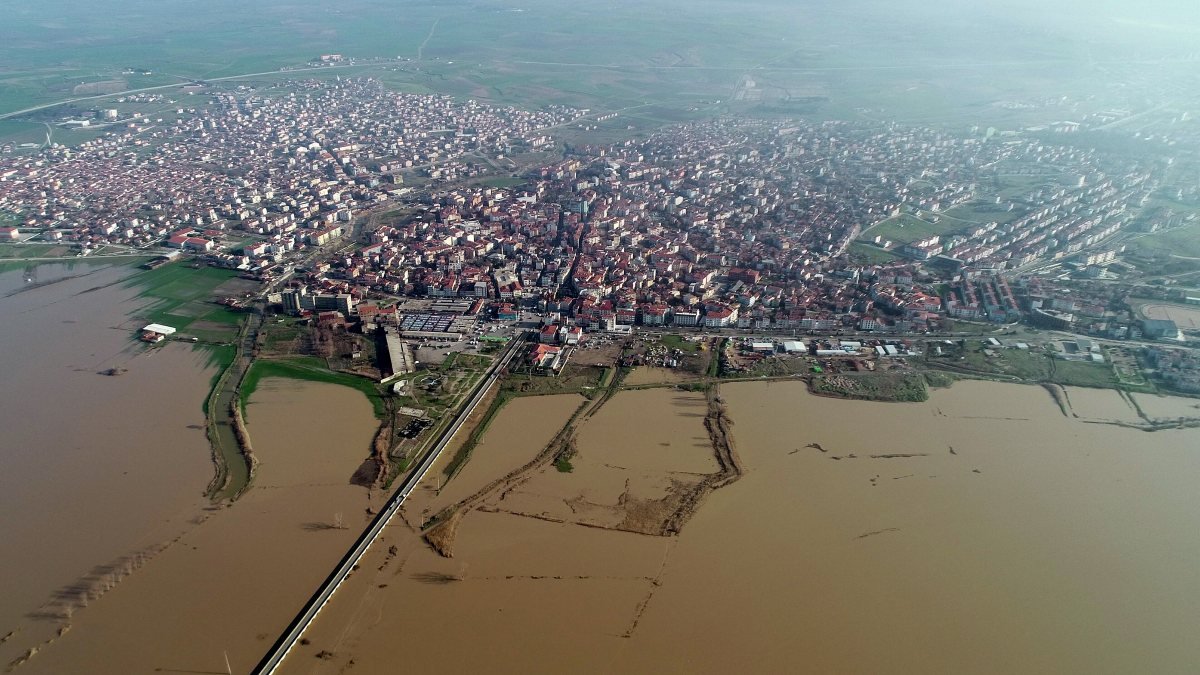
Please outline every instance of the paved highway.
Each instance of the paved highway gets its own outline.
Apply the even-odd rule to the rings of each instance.
[[[519,351],[526,335],[520,332],[510,343],[507,349],[498,357],[453,421],[404,480],[385,506],[330,575],[252,672],[261,675],[269,675],[275,672],[294,645],[341,584],[347,578],[399,509],[407,497],[416,487],[454,436],[458,432],[509,363]]]

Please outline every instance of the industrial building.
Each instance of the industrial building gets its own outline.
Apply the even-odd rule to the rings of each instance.
[[[142,327],[140,339],[145,342],[150,343],[158,343],[176,332],[176,328],[156,323],[152,323]]]

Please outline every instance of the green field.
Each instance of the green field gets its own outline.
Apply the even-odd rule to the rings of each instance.
[[[934,235],[940,235],[966,227],[966,223],[950,218],[942,218],[939,222],[935,223],[906,214],[902,214],[887,219],[865,232],[860,238],[872,242],[876,236],[880,236],[884,242],[890,241],[895,245],[907,244]]]
[[[56,248],[68,248],[57,244],[26,244],[0,243],[0,259],[14,259],[46,257],[49,252]]]
[[[499,188],[510,188],[522,185],[529,181],[521,178],[505,176],[499,176],[482,180],[480,183],[485,186]]]
[[[1087,362],[1067,361],[1056,359],[1053,364],[1053,371],[1049,379],[1053,382],[1064,385],[1107,388],[1116,387],[1118,383],[1118,379],[1111,364],[1107,363],[1100,364]]]
[[[993,125],[1010,128],[1047,117],[1046,109],[997,107],[995,101],[1049,97],[1088,101],[1096,91],[1121,85],[1112,72],[1079,58],[1097,39],[1083,29],[1105,31],[1106,52],[1116,58],[1129,33],[1085,15],[1040,11],[1035,30],[990,9],[959,13],[912,0],[800,5],[789,0],[757,0],[747,3],[707,0],[616,1],[601,5],[535,0],[520,3],[362,0],[251,3],[221,0],[199,3],[127,1],[118,12],[104,3],[45,0],[15,7],[0,24],[0,113],[83,97],[100,90],[135,89],[254,74],[305,65],[321,54],[389,60],[369,67],[319,71],[314,74],[369,74],[402,91],[441,92],[533,108],[558,103],[606,111],[638,106],[612,123],[614,133],[631,125],[640,130],[702,114],[802,114],[821,119],[888,119],[936,125]],[[40,141],[39,128],[24,120],[21,127],[0,127],[0,136],[21,135],[24,143]],[[756,86],[748,97],[735,95],[743,74],[753,73]],[[1170,82],[1171,66],[1145,67],[1147,73]],[[1163,45],[1182,38],[1167,34],[1156,36]],[[46,115],[51,120],[71,111],[65,108]],[[1055,40],[1044,40],[1044,30],[1054,30]],[[79,101],[80,111],[97,103]],[[1098,99],[1084,108],[1107,105]]]
[[[696,341],[686,339],[681,336],[672,334],[666,334],[662,336],[661,341],[664,346],[671,349],[678,349],[684,352],[694,352],[698,351],[700,347],[700,343]]]
[[[1174,255],[1187,257],[1200,258],[1200,219],[1179,227],[1166,231],[1148,234],[1130,239],[1128,245],[1144,253],[1159,255]]]
[[[243,315],[213,301],[219,286],[238,276],[236,271],[210,267],[193,268],[185,262],[175,262],[154,270],[142,271],[130,278],[125,284],[141,289],[139,296],[148,303],[137,313],[143,320],[175,327],[182,332],[197,323],[196,329],[187,332],[203,339],[218,340],[230,339],[235,333]]]
[[[855,262],[863,264],[887,264],[902,259],[899,255],[886,250],[872,244],[861,241],[852,242],[848,250],[849,257]]]

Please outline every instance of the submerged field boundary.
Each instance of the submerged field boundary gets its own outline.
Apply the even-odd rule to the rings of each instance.
[[[591,523],[575,523],[583,526],[656,536],[672,536],[678,534],[710,493],[739,479],[745,472],[735,449],[730,429],[732,421],[729,417],[717,383],[709,383],[704,386],[707,410],[703,422],[718,465],[718,471],[704,476],[695,484],[679,484],[663,499],[655,501],[649,511],[658,517],[631,519],[627,516],[619,525],[599,525]],[[498,494],[506,494],[529,480],[552,464],[560,471],[569,472],[573,470],[570,460],[577,452],[577,432],[617,393],[623,389],[621,382],[629,369],[621,369],[609,382],[602,394],[593,400],[583,402],[539,454],[523,465],[494,480],[476,492],[432,516],[421,528],[424,539],[439,555],[452,558],[458,528],[466,514],[482,507],[487,500]],[[638,385],[628,390],[677,387],[673,385],[647,387]]]

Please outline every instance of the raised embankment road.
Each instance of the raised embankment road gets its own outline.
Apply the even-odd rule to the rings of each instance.
[[[252,672],[262,675],[274,673],[292,648],[341,584],[350,574],[396,513],[407,497],[417,486],[493,385],[524,343],[525,334],[521,333],[513,338],[507,348],[496,360],[475,388],[452,422],[424,455],[414,469],[408,474],[380,512],[297,616]]]

